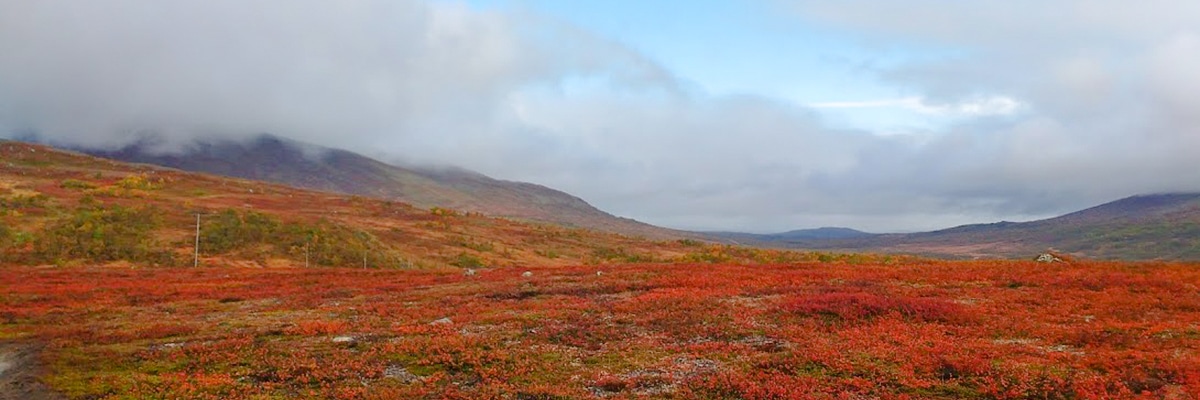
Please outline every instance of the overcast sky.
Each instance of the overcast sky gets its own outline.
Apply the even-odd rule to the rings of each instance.
[[[245,137],[263,132],[356,151],[388,160],[456,165],[504,179],[535,182],[572,193],[611,213],[673,228],[767,232],[840,225],[876,232],[927,230],[967,223],[1043,218],[1139,193],[1200,190],[1200,1],[1046,0],[962,1],[909,0],[645,1],[196,0],[0,1],[0,138],[33,131],[52,141],[115,147],[153,131],[178,143],[197,137]]]

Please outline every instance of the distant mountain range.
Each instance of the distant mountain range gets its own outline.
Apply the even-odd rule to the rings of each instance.
[[[793,230],[788,232],[769,234],[758,234],[734,232],[706,232],[709,236],[735,242],[746,244],[765,242],[798,242],[812,240],[847,239],[862,238],[874,236],[874,234],[864,232],[849,228],[835,227],[821,227],[823,228]]]
[[[1003,222],[967,225],[931,232],[896,234],[873,234],[846,228],[828,227],[767,234],[724,232],[693,233],[662,228],[609,214],[568,193],[534,184],[499,180],[459,168],[429,168],[390,165],[352,152],[316,146],[267,135],[244,141],[196,141],[179,152],[155,152],[149,144],[134,144],[118,150],[81,150],[102,157],[233,177],[274,182],[304,188],[404,201],[419,207],[443,207],[495,216],[655,238],[702,238],[723,243],[790,248],[858,252],[888,252],[964,258],[1029,257],[1049,249],[1084,257],[1115,259],[1200,259],[1200,193],[1177,193],[1134,196],[1059,217],[1029,222]]]
[[[349,151],[327,148],[269,135],[263,135],[247,140],[223,140],[195,141],[177,152],[154,151],[152,143],[137,143],[115,150],[76,149],[93,155],[122,161],[158,165],[188,171],[279,183],[302,188],[396,200],[424,208],[441,207],[502,217],[657,238],[676,237],[682,233],[615,216],[597,209],[578,197],[540,185],[494,179],[482,174],[459,168],[404,167],[385,163]]]
[[[809,249],[894,252],[957,257],[1030,257],[1050,249],[1082,257],[1113,259],[1177,259],[1200,260],[1200,193],[1170,193],[1133,196],[1058,217],[1030,222],[1004,222],[966,225],[937,231],[920,233],[864,235],[853,237],[762,235],[754,235],[757,244]],[[725,239],[737,239],[729,236],[721,236]]]

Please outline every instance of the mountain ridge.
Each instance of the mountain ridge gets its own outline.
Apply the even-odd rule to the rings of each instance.
[[[778,241],[801,240],[844,239],[868,237],[876,234],[843,227],[821,227],[808,229],[799,229],[783,232],[763,234],[724,231],[710,232],[704,232],[704,234],[717,239],[727,241],[732,241],[736,243],[757,243]]]
[[[1200,260],[1200,193],[1180,192],[1135,195],[1052,218],[1034,221],[968,224],[930,232],[872,234],[845,228],[803,229],[772,234],[724,232],[699,233],[675,231],[617,217],[594,208],[580,198],[536,184],[498,180],[461,168],[420,168],[395,166],[347,151],[317,147],[272,136],[260,136],[249,143],[227,142],[194,143],[182,153],[155,153],[144,147],[130,146],[116,150],[85,150],[89,154],[186,170],[274,182],[297,187],[401,201],[422,208],[440,207],[525,221],[540,222],[658,239],[697,238],[736,244],[832,251],[901,253],[956,258],[1024,258],[1051,249],[1079,257],[1117,259],[1177,259]]]
[[[124,161],[157,165],[184,170],[279,183],[309,189],[397,200],[425,208],[440,207],[501,217],[660,238],[681,237],[683,233],[612,215],[597,208],[576,196],[538,184],[495,179],[474,171],[456,167],[422,167],[393,165],[350,151],[319,146],[264,133],[248,140],[196,140],[173,152],[153,151],[152,143],[138,142],[114,150],[82,148],[76,150],[92,155]]]
[[[973,257],[1026,257],[1050,249],[1084,257],[1114,259],[1200,259],[1200,193],[1184,192],[1163,193],[1134,195],[1055,217],[1027,222],[1002,221],[993,223],[969,224],[928,232],[882,234],[857,238],[839,239],[775,240],[771,244],[794,248],[853,251],[878,251],[940,256]]]
[[[421,269],[480,269],[632,263],[694,263],[749,262],[780,263],[820,260],[821,254],[730,246],[680,239],[660,240],[603,231],[516,220],[438,208],[427,209],[392,200],[311,190],[281,184],[186,171],[152,164],[127,163],[45,145],[0,139],[0,268],[10,265],[98,265],[179,267],[201,265],[264,267],[326,266],[331,267]]]

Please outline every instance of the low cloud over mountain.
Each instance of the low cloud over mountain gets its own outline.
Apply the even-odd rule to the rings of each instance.
[[[1117,2],[999,2],[957,5],[928,1],[779,2],[773,6],[794,23],[817,26],[879,51],[901,48],[932,56],[858,67],[863,77],[906,92],[899,106],[959,116],[934,128],[892,132],[834,126],[825,109],[757,93],[712,93],[635,47],[530,8],[484,8],[456,2],[406,0],[335,3],[320,1],[177,1],[120,0],[107,2],[0,2],[0,137],[35,134],[48,141],[115,148],[154,134],[165,139],[164,150],[197,137],[252,137],[264,132],[395,160],[463,166],[500,178],[535,182],[575,194],[608,212],[670,227],[711,230],[781,231],[800,227],[849,226],[870,231],[923,230],[971,222],[1042,217],[1137,193],[1200,190],[1200,74],[1200,10],[1185,1],[1151,1],[1130,12]],[[896,99],[829,99],[870,103]]]

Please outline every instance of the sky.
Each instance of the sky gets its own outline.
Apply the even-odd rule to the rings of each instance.
[[[971,223],[1041,219],[1136,194],[1200,190],[1200,1],[1038,0],[977,1],[915,0],[700,0],[696,1],[406,0],[131,0],[39,2],[0,0],[0,137],[38,136],[54,143],[114,148],[151,135],[165,139],[165,152],[196,139],[249,137],[264,133],[360,152],[386,161],[460,166],[502,179],[534,182],[571,193],[610,213],[672,228],[760,232],[835,226],[878,232],[921,231]]]

